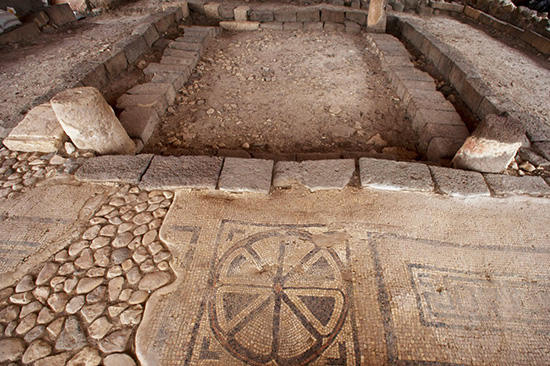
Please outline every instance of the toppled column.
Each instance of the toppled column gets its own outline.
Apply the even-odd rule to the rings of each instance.
[[[388,3],[388,0],[371,0],[368,11],[367,27],[367,31],[375,33],[386,33],[386,22],[387,18],[386,13],[386,7]]]
[[[506,170],[509,165],[513,160],[525,137],[525,128],[520,121],[511,117],[503,117],[493,114],[488,114],[479,125],[469,138],[468,137],[453,159],[453,166],[460,169],[471,170],[487,173],[500,173]]]
[[[100,154],[134,154],[135,146],[111,108],[97,89],[92,87],[81,87],[60,92],[50,102],[61,125],[67,134],[78,148],[92,150]]]

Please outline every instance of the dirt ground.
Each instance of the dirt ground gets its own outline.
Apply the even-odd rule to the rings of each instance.
[[[163,121],[145,151],[150,152],[176,154],[191,150],[196,153],[211,153],[216,148],[237,149],[243,148],[284,153],[311,152],[376,151],[380,153],[385,146],[400,147],[413,150],[417,138],[406,118],[402,104],[392,91],[375,57],[367,52],[364,37],[338,32],[287,32],[265,30],[251,33],[224,33],[214,41],[197,69],[198,73],[181,96],[179,103]]]
[[[429,31],[446,43],[455,48],[471,63],[477,68],[485,81],[498,97],[510,101],[514,101],[523,112],[534,116],[550,126],[550,61],[525,52],[525,47],[510,40],[497,39],[482,30],[449,17],[413,17],[418,21]]]

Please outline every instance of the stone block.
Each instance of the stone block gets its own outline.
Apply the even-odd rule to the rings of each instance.
[[[188,66],[189,70],[193,70],[197,64],[197,62],[192,59],[188,58],[181,58],[177,57],[163,56],[161,59],[160,63],[162,64],[171,65],[184,65]]]
[[[346,11],[345,16],[347,20],[354,22],[360,25],[366,25],[367,23],[367,13],[363,11]]]
[[[140,56],[149,50],[149,46],[144,37],[140,36],[131,36],[115,44],[115,50],[119,49],[123,49],[125,53],[127,60],[129,64],[133,64],[137,61]]]
[[[194,68],[198,62],[200,58],[200,56],[197,52],[191,51],[187,51],[179,50],[171,48],[168,48],[164,50],[163,54],[163,58],[166,57],[176,58],[181,59],[187,59],[191,61],[190,64],[194,66],[191,68]]]
[[[453,64],[450,73],[448,74],[448,78],[451,83],[456,90],[462,95],[463,90],[463,86],[466,80],[466,79],[470,79],[481,78],[475,67],[461,57],[457,58],[453,58]]]
[[[30,22],[22,25],[6,33],[0,34],[0,44],[14,43],[31,40],[36,37],[40,33],[40,29],[38,27],[34,22]]]
[[[521,146],[525,135],[525,128],[519,121],[511,117],[502,117],[495,115],[487,115],[478,126],[457,153],[453,160],[453,164],[456,168],[472,170],[488,173],[500,173],[504,171],[513,160],[518,150]]]
[[[83,85],[96,88],[101,89],[108,84],[107,72],[103,63],[94,67],[92,71],[85,77],[82,80]]]
[[[475,20],[478,20],[482,13],[482,12],[476,9],[469,6],[465,6],[464,10],[464,14],[469,17]]]
[[[218,20],[221,18],[219,8],[220,10],[220,4],[216,3],[208,3],[204,5],[205,14],[208,19],[213,19]]]
[[[302,8],[296,10],[296,21],[303,22],[319,22],[320,20],[320,10],[317,8]]]
[[[188,77],[191,72],[189,65],[179,64],[176,65],[170,64],[150,63],[144,70],[145,75],[150,75],[158,73],[175,73],[184,75]]]
[[[25,20],[33,21],[40,28],[42,28],[49,23],[49,18],[45,11],[39,11],[27,16],[29,17]]]
[[[120,122],[130,137],[141,139],[144,144],[148,142],[160,120],[158,113],[154,108],[142,107],[127,107],[122,113],[120,117]]]
[[[466,198],[484,196],[490,196],[490,192],[481,173],[448,168],[430,166],[429,168],[431,171],[436,187],[441,193],[455,197],[462,197]]]
[[[414,93],[405,93],[403,99],[403,104],[406,105],[407,110],[407,114],[411,120],[414,120],[417,111],[422,109],[427,110],[432,110],[456,113],[454,106],[447,100],[444,97],[439,91],[427,91],[415,90]]]
[[[36,151],[48,153],[57,151],[62,147],[65,140],[67,140],[67,136],[57,119],[49,102],[38,106],[30,110],[25,117],[10,133],[3,141],[3,144],[11,150],[17,151],[32,152]]]
[[[248,19],[248,14],[250,11],[250,7],[246,6],[239,6],[234,9],[234,17],[235,21],[247,21]]]
[[[75,176],[78,180],[93,182],[111,182],[133,184],[138,184],[150,163],[153,158],[152,153],[132,156],[108,155],[86,159],[79,169],[76,171]]]
[[[336,189],[341,190],[349,183],[355,171],[355,161],[352,159],[342,160],[325,160],[296,162],[280,161],[275,164],[273,185],[276,187],[288,187],[294,184],[300,184],[306,187],[311,191],[329,190]]]
[[[303,29],[303,23],[301,22],[286,22],[284,23],[283,24],[283,30],[299,30]]]
[[[169,5],[171,4],[166,4],[166,6],[163,5],[163,10],[168,14],[173,14],[174,16],[175,23],[179,23],[185,17],[184,14],[184,8],[187,8],[187,4],[184,5],[180,3],[181,4],[175,4],[171,6]],[[186,9],[187,11],[188,13],[188,9]]]
[[[142,24],[138,26],[131,32],[133,36],[143,37],[149,49],[160,37],[160,36],[156,28],[153,24]]]
[[[262,22],[260,23],[267,22],[271,22],[275,21],[273,11],[268,9],[255,9],[250,12],[250,20],[253,21]]]
[[[168,105],[163,95],[146,95],[148,94],[135,95],[125,94],[118,98],[116,108],[119,109],[125,109],[131,107],[136,107],[151,108],[155,109],[158,114],[161,115],[165,112]]]
[[[282,31],[283,29],[283,23],[279,22],[268,22],[266,23],[260,23],[260,28],[263,29],[277,30]]]
[[[204,14],[205,13],[204,6],[208,1],[209,0],[188,0],[188,7],[190,11],[196,12],[200,14]]]
[[[344,24],[331,22],[324,22],[324,30],[329,31],[340,32],[344,32],[346,28]]]
[[[537,142],[533,143],[533,149],[544,158],[547,160],[550,160],[550,142],[548,141],[539,141],[541,142]]]
[[[235,192],[247,192],[268,194],[270,189],[272,177],[274,162],[270,160],[248,159],[230,158],[226,158],[223,167],[219,180],[219,189],[224,191]]]
[[[386,33],[386,24],[387,20],[386,11],[387,0],[371,0],[369,6],[367,21],[367,31],[375,33]]]
[[[309,31],[315,31],[322,30],[324,26],[324,23],[322,22],[304,22],[304,30]]]
[[[226,30],[233,31],[251,31],[258,30],[261,22],[253,21],[221,21],[219,24],[221,28]]]
[[[412,122],[412,126],[415,131],[421,131],[425,125],[430,124],[437,124],[448,125],[463,126],[464,124],[458,113],[454,112],[421,108],[416,111],[415,117]]]
[[[460,4],[450,3],[439,1],[433,1],[432,0],[431,5],[433,9],[437,9],[445,11],[462,13],[464,10],[465,6]]]
[[[430,171],[428,167],[424,164],[419,163],[401,162],[368,158],[361,158],[359,162],[361,183],[362,187],[395,191],[417,191],[430,192],[434,189]]]
[[[190,51],[195,52],[202,56],[204,52],[204,47],[201,43],[183,42],[178,42],[174,41],[169,43],[167,47],[171,48],[184,51]],[[219,22],[222,23],[226,23],[224,22]]]
[[[76,18],[71,8],[68,4],[58,4],[60,5],[55,5],[44,9],[49,18],[50,22],[56,26],[61,26],[68,23],[76,21]]]
[[[153,23],[159,34],[168,33],[170,29],[176,27],[175,14],[169,11],[164,11],[164,12],[151,16]]]
[[[331,9],[330,9],[325,8],[321,9],[321,21],[326,22],[339,23],[343,23],[345,20],[345,13],[344,11]]]
[[[56,95],[51,101],[52,106],[56,116],[61,125],[74,144],[81,149],[89,149],[103,155],[108,154],[133,154],[136,147],[122,126],[111,108],[97,89],[89,87],[83,87],[63,91]]]
[[[522,147],[519,151],[519,155],[520,157],[523,161],[527,161],[536,167],[550,168],[550,161],[547,160],[531,149],[526,148]]]
[[[198,43],[202,43],[206,44],[211,38],[209,34],[210,33],[196,34],[190,34],[184,33],[183,37],[179,37],[174,40],[177,42],[181,42]]]
[[[544,179],[538,176],[528,176],[518,177],[501,174],[486,174],[485,178],[492,192],[497,196],[518,195],[545,196],[550,195],[550,188]]]
[[[361,26],[358,24],[354,22],[350,21],[345,21],[345,27],[346,33],[357,34],[359,34],[361,31]]]
[[[113,55],[108,59],[104,62],[104,64],[107,74],[108,80],[113,80],[127,68],[127,61],[125,53],[122,51],[115,51],[114,55]]]
[[[217,185],[219,176],[222,166],[223,158],[218,157],[196,156],[185,156],[177,157],[156,155],[153,159],[148,169],[141,179],[140,188],[149,190],[190,188],[201,189],[215,189]]]
[[[452,159],[463,144],[465,139],[457,139],[450,137],[433,137],[430,142],[427,149],[426,156],[429,161],[437,162],[443,159]]]
[[[439,137],[448,138],[452,139],[459,140],[458,146],[451,157],[452,158],[458,149],[469,136],[469,132],[465,125],[454,125],[432,124],[426,124],[420,132],[418,141],[420,152],[427,152],[429,145],[433,138]]]
[[[297,20],[297,14],[295,9],[286,9],[282,8],[284,9],[278,9],[273,11],[274,19],[277,22],[296,22]]]
[[[155,74],[151,81],[153,83],[169,83],[173,85],[174,89],[178,91],[183,88],[188,79],[188,75],[179,74],[179,73],[160,72]]]
[[[235,6],[233,5],[222,5],[221,7],[220,5],[219,11],[220,19],[223,20],[234,20],[235,15],[234,14],[234,10]]]
[[[478,118],[483,119],[486,115],[491,114],[501,115],[504,111],[501,107],[501,101],[496,97],[492,95],[485,95],[482,99],[475,113]]]
[[[137,85],[126,92],[127,94],[134,95],[160,95],[164,97],[168,105],[172,104],[176,97],[176,92],[172,84],[168,83],[146,83]]]
[[[434,81],[430,81],[404,80],[399,80],[397,88],[396,93],[401,100],[405,99],[406,96],[408,100],[412,100],[414,95],[422,95],[418,92],[436,92],[436,86]]]
[[[461,94],[461,96],[466,105],[473,111],[477,111],[484,97],[493,95],[493,92],[481,78],[467,78],[463,83]]]

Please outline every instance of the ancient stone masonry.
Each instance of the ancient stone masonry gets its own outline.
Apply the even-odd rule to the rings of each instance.
[[[469,134],[464,123],[450,102],[446,100],[442,94],[435,89],[435,83],[432,77],[428,74],[416,69],[410,59],[410,55],[404,46],[394,36],[369,34],[367,37],[373,50],[380,58],[383,68],[386,72],[391,83],[407,110],[408,117],[412,122],[412,126],[419,136],[419,149],[430,161],[438,161],[444,158],[452,158],[462,145]]]
[[[25,364],[42,365],[66,364],[71,365],[111,365],[128,366],[136,364],[133,342],[135,331],[140,323],[145,305],[152,292],[174,281],[175,276],[170,267],[171,254],[158,237],[158,232],[172,200],[173,193],[164,191],[147,192],[129,185],[119,188],[95,213],[80,238],[54,255],[43,265],[37,267],[13,285],[0,291],[0,363],[12,361]]]

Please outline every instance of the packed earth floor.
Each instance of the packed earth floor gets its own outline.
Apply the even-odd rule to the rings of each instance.
[[[247,145],[249,150],[288,153],[330,152],[357,151],[379,153],[401,149],[406,158],[413,158],[417,138],[405,116],[404,108],[388,84],[375,56],[368,52],[364,37],[338,32],[290,32],[264,30],[259,32],[237,33],[225,32],[211,43],[194,79],[183,92],[178,105],[163,120],[161,126],[144,151],[174,155],[193,153],[210,154],[220,148],[235,150]]]

